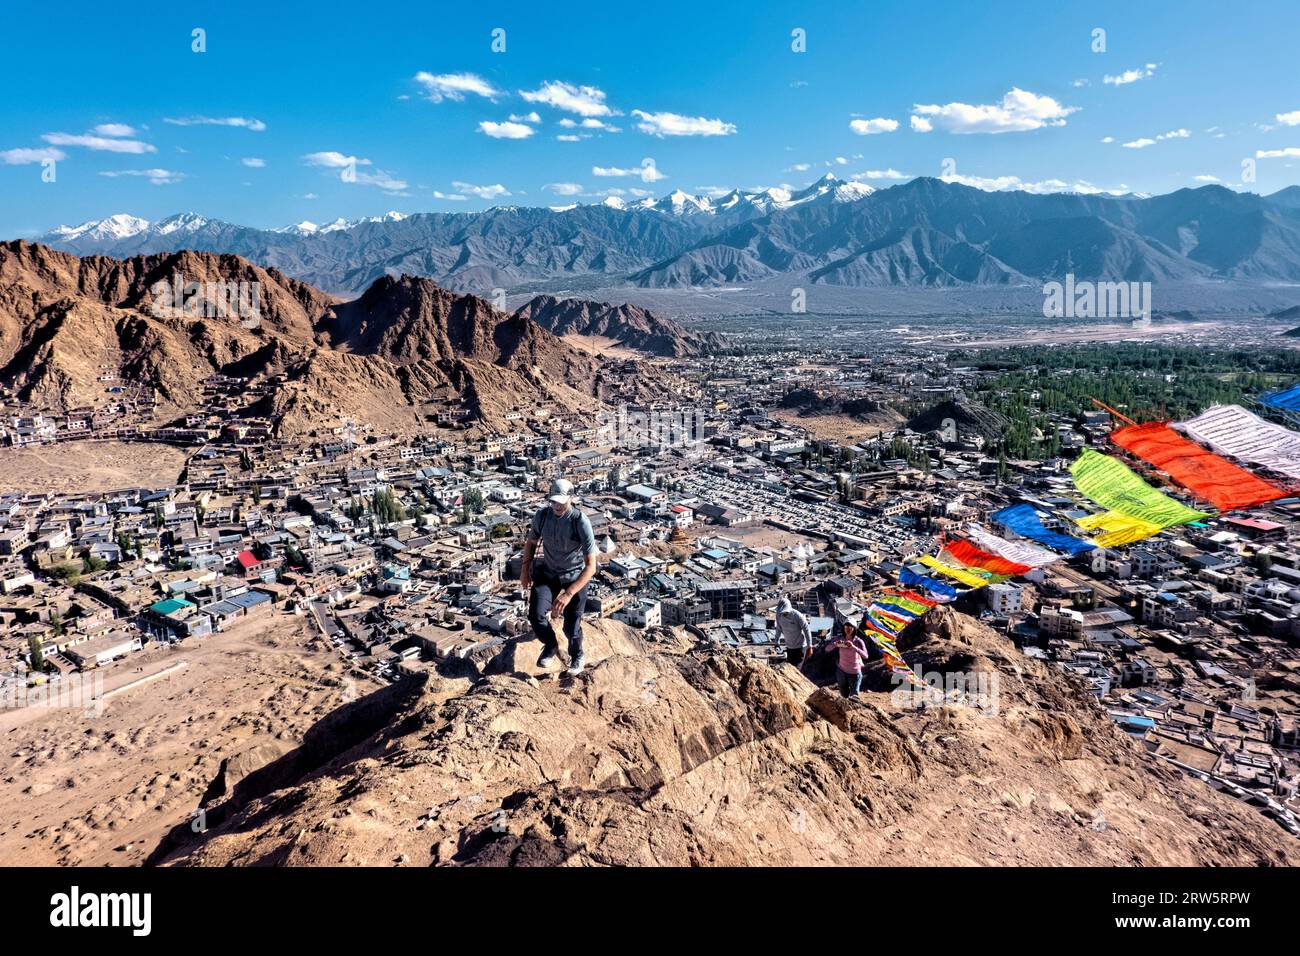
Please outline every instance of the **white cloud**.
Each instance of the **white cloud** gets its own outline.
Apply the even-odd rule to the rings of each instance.
[[[334,151],[323,151],[303,155],[303,160],[308,165],[332,168],[342,168],[352,166],[372,165],[370,160],[347,155]]]
[[[921,133],[928,133],[932,131],[933,125],[930,120],[913,114],[910,118],[910,126],[913,131]]]
[[[240,161],[244,166],[252,168],[263,168],[267,165],[264,159],[256,157],[243,157]]]
[[[1128,191],[1124,186],[1111,190],[1082,180],[1071,183],[1055,178],[1038,181],[1024,181],[1016,176],[982,177],[955,175],[941,177],[945,182],[956,183],[987,191],[1022,191],[1037,194],[1046,194],[1064,192],[1073,192],[1087,195],[1098,194],[1121,195]]]
[[[1186,129],[1181,128],[1157,135],[1155,138],[1144,137],[1128,142],[1122,144],[1123,148],[1138,149],[1146,148],[1159,142],[1171,139],[1184,139],[1190,137],[1190,132]]]
[[[972,105],[956,102],[943,105],[916,104],[913,108],[914,114],[913,129],[919,132],[928,132],[933,126],[958,134],[986,133],[991,134],[1033,130],[1048,126],[1064,126],[1067,116],[1077,111],[1076,107],[1064,106],[1051,97],[1014,88],[997,104]],[[915,120],[918,116],[927,123],[923,128]]]
[[[101,171],[99,175],[110,178],[125,177],[146,177],[152,185],[168,185],[176,183],[185,178],[183,173],[157,168],[151,169],[138,169],[107,171]]]
[[[212,125],[245,128],[255,132],[263,132],[267,127],[263,121],[254,118],[236,117],[217,117],[196,116],[180,118],[164,118],[165,123],[182,126],[205,125]]]
[[[1256,158],[1300,158],[1300,147],[1287,147],[1287,148],[1268,150],[1257,150],[1255,154]]]
[[[510,114],[509,119],[514,122],[524,122],[536,124],[541,123],[541,117],[535,110],[526,114],[519,115],[515,114]]]
[[[372,185],[390,193],[404,193],[408,187],[407,181],[395,177],[381,170],[376,170],[372,173],[359,169],[356,173],[354,183],[361,185]]]
[[[850,120],[850,130],[859,135],[871,135],[896,131],[899,125],[898,121],[888,118],[859,119]]]
[[[1276,120],[1283,125],[1292,126],[1300,125],[1300,110],[1296,110],[1289,112],[1276,114]]]
[[[1206,183],[1219,183],[1220,181],[1218,177],[1207,174],[1203,174],[1193,177],[1195,181]]]
[[[434,74],[421,70],[414,76],[414,80],[425,88],[427,99],[436,103],[445,100],[461,101],[467,93],[490,99],[494,99],[503,94],[487,81],[473,73]]]
[[[1104,144],[1109,144],[1114,142],[1115,138],[1112,136],[1105,136],[1099,141]]]
[[[556,136],[556,140],[563,142],[575,142],[590,138],[588,135],[561,134]]]
[[[481,199],[490,200],[498,197],[512,195],[502,184],[497,184],[482,186],[457,181],[452,183],[458,192],[475,196]]]
[[[319,198],[318,194],[312,192],[308,192],[302,196],[303,199],[308,200],[314,200]]]
[[[66,158],[66,154],[61,150],[53,148],[16,148],[0,152],[0,163],[7,165],[22,165],[40,163],[47,161],[60,161]]]
[[[557,195],[566,196],[580,195],[583,191],[583,186],[576,183],[550,183],[544,185],[542,188],[552,191]]]
[[[449,201],[467,201],[468,197],[461,194],[446,194],[434,189],[432,196],[437,199]]]
[[[96,135],[112,137],[131,137],[136,135],[136,130],[132,127],[125,124],[111,123],[96,125],[93,130]]]
[[[605,102],[606,93],[593,86],[578,86],[560,81],[548,81],[535,91],[520,91],[520,96],[527,102],[538,103],[586,117],[600,117],[614,115],[613,111]]]
[[[882,170],[869,170],[854,174],[849,179],[860,182],[870,180],[880,180],[884,179],[899,180],[911,178],[909,174],[904,173],[892,168]]]
[[[153,145],[136,140],[98,136],[87,134],[70,134],[58,132],[43,134],[42,139],[46,142],[56,146],[73,146],[96,150],[130,154],[139,154],[157,152]]]
[[[306,165],[341,170],[340,181],[351,184],[375,186],[389,193],[404,193],[408,187],[407,181],[398,178],[382,170],[376,169],[372,172],[359,168],[373,165],[371,160],[345,154],[335,151],[322,151],[303,155],[302,159]]]
[[[637,177],[646,183],[653,183],[668,177],[659,171],[652,160],[645,160],[641,166],[632,168],[606,167],[592,166],[592,174],[599,177]]]
[[[1126,85],[1154,75],[1158,65],[1153,63],[1148,63],[1143,67],[1127,70],[1117,75],[1106,75],[1103,79],[1103,84],[1117,86]]]
[[[797,163],[786,169],[785,172],[805,172],[812,168],[810,163]]]
[[[478,125],[478,131],[492,138],[505,139],[524,139],[533,135],[535,131],[533,127],[523,123],[509,121],[505,122],[481,121]]]
[[[671,136],[723,136],[733,134],[737,131],[735,125],[718,119],[709,119],[702,117],[689,117],[669,112],[650,113],[642,110],[633,110],[631,114],[641,119],[637,126],[641,131],[658,137]]]
[[[1090,81],[1085,78],[1080,78],[1072,81],[1071,86],[1075,88],[1080,88],[1090,86]]]

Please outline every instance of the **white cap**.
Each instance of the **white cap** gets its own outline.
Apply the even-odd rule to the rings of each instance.
[[[548,497],[548,501],[559,504],[568,504],[571,502],[574,489],[572,482],[563,478],[557,478],[552,482]]]

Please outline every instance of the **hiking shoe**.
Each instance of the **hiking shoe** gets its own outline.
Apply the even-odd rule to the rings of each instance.
[[[577,676],[581,674],[585,666],[585,657],[580,654],[571,661],[566,673],[570,676]]]
[[[544,649],[537,660],[537,666],[544,668],[549,667],[557,658],[557,653],[555,649]]]

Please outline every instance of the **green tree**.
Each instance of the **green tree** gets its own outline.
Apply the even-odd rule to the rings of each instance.
[[[74,586],[79,583],[83,565],[79,562],[62,562],[51,567],[49,573],[55,578],[70,586]]]
[[[463,499],[466,508],[473,514],[479,514],[484,513],[486,509],[486,505],[484,497],[481,491],[477,488],[470,487],[466,492]]]

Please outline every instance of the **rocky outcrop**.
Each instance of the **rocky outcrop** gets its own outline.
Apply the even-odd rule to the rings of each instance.
[[[0,382],[33,405],[54,412],[113,403],[106,380],[150,389],[159,401],[159,418],[165,420],[203,407],[204,383],[217,374],[240,378],[261,390],[263,396],[250,413],[272,418],[281,434],[296,435],[349,422],[367,424],[385,432],[410,432],[425,425],[430,414],[451,404],[465,407],[472,421],[500,426],[509,412],[549,402],[584,411],[598,405],[609,388],[602,359],[569,345],[525,316],[504,314],[480,298],[448,292],[427,279],[381,277],[356,301],[340,302],[298,281],[233,256],[182,251],[122,260],[74,256],[19,241],[0,244]],[[171,288],[219,282],[243,284],[257,296],[256,322],[245,322],[238,316],[156,308],[158,284]]]
[[[1300,861],[1294,838],[1250,810],[1157,762],[1113,726],[1087,694],[981,625],[940,608],[905,643],[907,660],[924,670],[967,675],[985,671],[994,699],[950,694],[939,702],[888,689],[847,702],[783,662],[776,667],[663,630],[644,634],[604,620],[589,628],[589,669],[575,680],[531,667],[537,645],[529,641],[455,679],[434,673],[360,703],[367,719],[314,735],[312,759],[299,759],[300,778],[266,777],[277,789],[249,792],[213,813],[221,821],[205,834],[180,833],[153,858],[167,865],[424,865],[1081,864],[1136,865],[1293,864]]]
[[[874,422],[891,417],[890,409],[884,403],[852,394],[838,389],[815,389],[802,387],[793,389],[785,394],[780,401],[780,407],[799,411],[802,415],[841,415],[865,422]]]
[[[615,306],[579,299],[562,299],[549,295],[541,295],[530,300],[515,311],[514,315],[528,318],[558,335],[598,336],[613,339],[622,346],[664,357],[690,357],[714,354],[727,347],[726,337],[718,333],[689,330],[669,318],[631,304]]]
[[[1002,415],[978,403],[964,400],[949,400],[940,403],[922,412],[907,422],[907,427],[914,432],[927,433],[942,429],[947,421],[952,420],[960,433],[974,433],[990,441],[1000,437],[1010,425],[1009,421]]]

